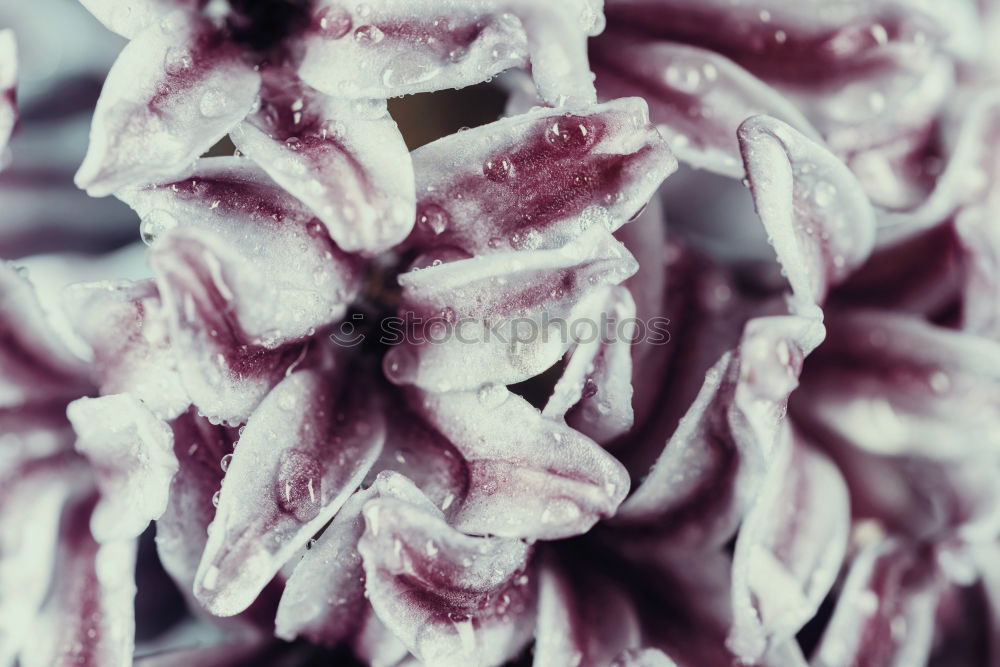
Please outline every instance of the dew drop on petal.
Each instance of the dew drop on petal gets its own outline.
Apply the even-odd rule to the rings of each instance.
[[[322,467],[314,457],[301,450],[291,448],[282,452],[277,467],[274,491],[279,509],[293,516],[300,522],[305,523],[317,516],[321,508]]]

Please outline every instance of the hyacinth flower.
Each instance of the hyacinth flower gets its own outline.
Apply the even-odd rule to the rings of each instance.
[[[989,87],[989,3],[822,3],[611,0],[604,33],[586,44],[604,103],[595,105],[583,47],[606,20],[588,3],[372,3],[361,6],[184,2],[170,5],[85,3],[111,27],[132,37],[96,109],[92,147],[79,179],[95,194],[114,193],[140,214],[151,276],[73,285],[53,302],[42,269],[55,263],[97,277],[89,262],[25,260],[43,305],[17,269],[4,273],[4,379],[12,447],[9,514],[0,527],[21,548],[2,554],[3,614],[16,630],[0,640],[0,656],[27,664],[128,664],[134,631],[150,627],[143,601],[168,599],[144,575],[158,562],[190,608],[189,620],[134,651],[138,664],[265,664],[356,659],[368,664],[705,665],[983,665],[995,661],[1000,599],[995,442],[997,239],[991,224],[996,95]],[[505,68],[527,66],[534,81],[515,91],[508,119],[446,137],[406,155],[394,124],[374,98],[475,83]],[[669,323],[668,337],[519,338],[517,329],[604,320]],[[233,113],[217,123],[193,113],[222,77]],[[30,508],[46,530],[28,534],[16,510],[43,488],[49,501]],[[188,62],[162,54],[167,35],[195,35]],[[242,155],[195,159],[227,131]],[[54,311],[62,311],[79,340],[53,338]],[[137,542],[155,520],[156,557]],[[57,565],[24,577],[36,554]],[[168,141],[184,149],[141,163]],[[131,132],[107,133],[122,117],[137,120]],[[139,612],[132,615],[135,563]]]

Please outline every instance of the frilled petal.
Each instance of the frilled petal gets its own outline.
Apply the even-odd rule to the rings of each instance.
[[[866,260],[875,243],[875,216],[869,200],[853,175],[836,157],[783,122],[767,117],[753,117],[742,124],[738,132],[740,147],[756,208],[793,290],[797,310],[803,312],[824,299],[829,288],[843,281],[850,272]]]
[[[112,0],[80,0],[81,4],[110,30],[128,38],[133,38],[157,20],[180,8],[196,9],[206,4],[207,0],[130,0],[127,4]]]
[[[732,580],[733,626],[727,643],[733,652],[748,664],[758,661],[771,649],[791,639],[816,613],[838,574],[845,554],[850,527],[850,507],[846,485],[836,468],[826,457],[813,450],[796,435],[784,445],[769,469],[760,492],[743,522],[736,542]]]
[[[764,467],[782,437],[787,398],[796,387],[804,358],[823,340],[823,326],[811,318],[792,316],[759,317],[747,323],[738,349],[725,355],[707,373],[703,387],[682,419],[645,480],[619,510],[613,521],[620,525],[647,529],[653,534],[670,534],[676,542],[717,545],[729,538],[760,485]]]
[[[710,50],[667,41],[652,40],[638,35],[609,31],[593,42],[590,51],[598,77],[598,91],[603,98],[641,95],[650,104],[650,116],[680,160],[693,166],[740,178],[744,173],[736,135],[738,126],[750,116],[764,114],[779,118],[810,138],[818,139],[819,135],[797,108],[777,91],[727,58]]]
[[[925,665],[931,651],[934,635],[935,615],[942,581],[927,553],[910,544],[888,539],[867,546],[855,557],[838,598],[836,607],[812,661],[814,667],[844,667],[860,664]]]
[[[587,297],[632,275],[637,268],[634,258],[603,228],[594,226],[561,248],[528,252],[510,251],[485,257],[460,260],[410,271],[398,277],[402,288],[401,329],[393,333],[401,340],[385,357],[385,369],[389,379],[398,384],[414,384],[437,391],[474,388],[490,382],[515,383],[546,370],[562,356],[574,339],[583,340],[599,335],[598,324],[588,319]]]
[[[600,519],[611,516],[628,491],[629,478],[621,464],[590,439],[562,423],[545,418],[536,408],[501,385],[490,385],[478,391],[442,394],[414,392],[414,403],[430,424],[448,438],[466,461],[469,474],[468,493],[452,523],[465,532],[531,539],[558,539],[584,533]]]
[[[593,102],[594,90],[586,55],[586,38],[604,28],[600,0],[569,0],[541,4],[528,0],[478,0],[459,5],[433,0],[406,3],[378,0],[350,9],[332,0],[317,3],[304,40],[305,54],[298,73],[312,86],[339,97],[381,99],[403,95],[466,86],[487,80],[508,68],[529,66],[542,97],[549,103]]]
[[[16,92],[18,64],[16,44],[13,30],[0,30],[0,170],[4,165],[5,159],[3,155],[17,119]]]
[[[366,615],[365,576],[357,546],[365,527],[362,510],[369,501],[379,498],[396,498],[434,512],[437,508],[408,479],[395,472],[382,472],[368,489],[357,491],[344,505],[320,537],[316,539],[296,566],[286,585],[275,620],[275,633],[279,637],[290,641],[300,635],[315,643],[333,646],[358,631]]]
[[[413,168],[408,152],[394,120],[388,114],[384,105],[371,101],[348,101],[327,96],[294,80],[288,80],[288,72],[279,70],[265,74],[261,108],[230,132],[238,149],[255,161],[282,187],[308,205],[325,225],[339,246],[349,252],[380,253],[402,241],[409,234],[414,222],[415,199]]]
[[[622,651],[638,647],[640,643],[640,628],[638,615],[633,602],[624,590],[601,572],[592,572],[565,558],[545,558],[539,568],[538,620],[535,632],[534,665],[541,667],[604,667],[612,663]]]
[[[210,26],[177,12],[145,29],[122,52],[109,74],[95,110],[88,152],[76,176],[76,184],[94,196],[105,196],[127,187],[169,180],[187,169],[193,161],[220,139],[250,111],[260,86],[260,75],[242,59],[239,48]]]
[[[124,666],[131,664],[135,629],[134,612],[136,543],[130,540],[98,544],[89,532],[90,513],[94,500],[79,502],[64,514],[57,552],[56,577],[50,595],[30,633],[32,640],[25,645],[20,664],[26,667],[45,667],[64,664]]]
[[[437,665],[500,665],[517,656],[530,639],[534,624],[537,583],[529,565],[530,547],[520,540],[494,537],[470,537],[451,528],[436,509],[394,498],[382,498],[368,502],[363,509],[365,529],[358,546],[364,566],[367,595],[377,615],[421,662]]]
[[[9,451],[5,451],[0,476],[0,540],[4,546],[0,556],[0,664],[5,667],[16,664],[16,657],[30,641],[32,626],[49,590],[56,565],[56,556],[60,534],[60,518],[65,507],[75,495],[86,489],[87,480],[83,460],[70,453],[31,457],[15,462]],[[13,433],[4,429],[4,449],[10,448]]]
[[[1000,348],[994,342],[933,325],[915,317],[879,311],[855,311],[829,318],[829,338],[810,363],[796,398],[796,416],[869,452],[891,455],[917,455],[942,460],[954,460],[979,455],[996,455],[999,445],[997,394],[1000,389]]]
[[[595,294],[588,302],[596,306],[591,312],[592,321],[601,323],[601,335],[574,345],[567,354],[565,368],[543,410],[543,416],[552,419],[565,419],[566,423],[585,435],[603,444],[628,431],[633,423],[632,396],[632,355],[633,337],[645,336],[647,332],[638,330],[634,301],[626,287],[616,286],[607,289],[604,294]]]
[[[248,607],[283,564],[331,519],[366,475],[383,445],[384,427],[364,390],[349,385],[336,392],[330,378],[316,371],[303,371],[291,374],[268,395],[248,421],[227,470],[214,523],[196,577],[195,596],[216,615],[233,615]]]
[[[91,516],[91,531],[98,542],[105,543],[139,537],[151,520],[157,519],[166,508],[171,481],[179,466],[173,452],[173,440],[170,428],[160,420],[140,401],[128,394],[117,394],[94,399],[82,398],[70,404],[66,412],[78,436],[76,449],[93,464],[101,497]]]
[[[142,401],[156,416],[166,419],[177,417],[190,403],[182,386],[169,341],[166,318],[155,284],[149,280],[133,282],[80,283],[67,289],[64,299],[68,315],[77,334],[81,336],[93,351],[93,369],[102,395],[128,393]]]
[[[453,247],[474,256],[508,251],[560,247],[594,224],[615,230],[641,210],[663,180],[676,169],[676,160],[648,120],[646,104],[637,97],[602,104],[560,109],[538,109],[471,130],[454,134],[414,151],[413,158],[417,176],[418,216],[413,242],[418,246]]]
[[[169,501],[163,514],[156,523],[156,541],[157,551],[164,568],[184,591],[192,591],[197,568],[207,540],[208,528],[215,516],[215,507],[225,470],[231,460],[236,431],[212,424],[205,419],[196,415],[193,408],[172,421],[174,452],[178,465],[178,472],[174,476],[169,493]]]

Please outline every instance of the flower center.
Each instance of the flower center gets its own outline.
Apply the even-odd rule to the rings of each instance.
[[[230,11],[225,20],[233,40],[243,44],[259,52],[266,52],[282,45],[286,39],[302,31],[308,26],[314,0],[229,0]]]

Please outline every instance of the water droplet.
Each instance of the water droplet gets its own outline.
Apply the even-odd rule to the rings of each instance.
[[[192,68],[193,62],[190,53],[185,47],[175,46],[167,49],[164,58],[164,68],[167,73],[171,75],[177,75],[187,69]]]
[[[436,76],[441,71],[437,60],[425,54],[407,52],[392,60],[382,73],[382,83],[389,88],[413,85],[425,82]]]
[[[203,116],[210,118],[214,118],[222,116],[230,112],[231,106],[229,98],[221,89],[216,88],[212,88],[204,92],[199,102],[199,110]]]
[[[448,54],[449,61],[453,63],[457,63],[464,59],[467,55],[468,51],[467,47],[459,46],[450,51]]]
[[[447,228],[449,220],[448,215],[443,208],[435,204],[429,204],[421,207],[418,219],[419,223],[427,227],[436,235],[443,233]]]
[[[594,396],[598,393],[598,387],[594,380],[588,377],[585,381],[582,392],[582,398],[590,398]]]
[[[481,386],[477,393],[478,399],[483,406],[490,408],[496,408],[504,404],[510,396],[510,391],[502,384],[488,383]]]
[[[214,507],[218,507],[220,501],[221,495],[221,489],[214,492],[211,501]]]
[[[352,21],[349,13],[341,7],[326,7],[319,12],[316,17],[320,29],[325,38],[336,40],[341,38],[347,34],[352,27]]]
[[[404,384],[408,382],[413,372],[414,362],[412,356],[412,352],[406,348],[397,346],[388,351],[385,356],[383,362],[383,370],[387,378],[395,384]]]
[[[233,454],[230,453],[223,456],[220,461],[220,466],[223,472],[227,472],[230,464],[233,458]]]
[[[591,146],[595,140],[593,129],[586,118],[571,115],[567,115],[552,121],[545,131],[545,140],[552,146],[564,150],[585,150]]]
[[[672,87],[685,93],[692,94],[698,91],[702,84],[702,77],[700,69],[691,65],[685,64],[672,64],[666,68],[664,75],[664,79],[666,83]]]
[[[177,219],[170,213],[162,209],[155,209],[145,216],[140,225],[140,235],[144,243],[150,245],[166,231],[179,225]]]
[[[365,25],[356,29],[354,33],[355,39],[358,43],[367,44],[373,44],[381,42],[384,38],[384,33],[377,26],[371,25]]]
[[[277,467],[274,490],[278,506],[283,511],[295,517],[298,521],[305,523],[316,517],[321,509],[322,475],[322,466],[316,458],[302,450],[291,448],[282,452]]]
[[[483,163],[483,173],[488,180],[495,182],[503,182],[509,179],[513,171],[513,167],[509,159],[504,156],[494,156]]]
[[[816,205],[822,208],[828,206],[834,201],[837,193],[836,187],[831,183],[824,181],[819,181],[814,184],[812,194],[813,200]]]

